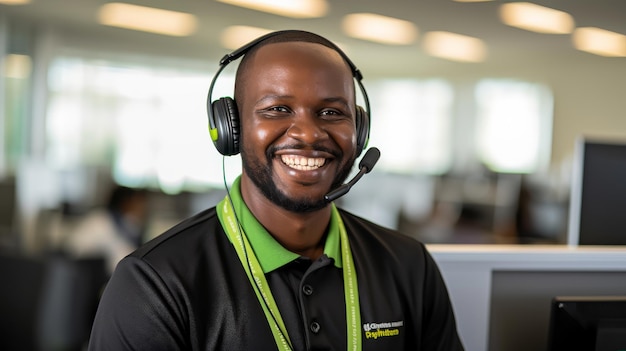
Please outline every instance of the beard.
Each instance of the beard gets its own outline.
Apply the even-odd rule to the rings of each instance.
[[[273,165],[272,161],[275,148],[269,148],[265,156],[265,161],[248,156],[246,152],[241,152],[242,163],[243,169],[252,181],[265,197],[278,206],[290,212],[299,213],[312,212],[326,207],[328,203],[323,196],[319,198],[303,198],[299,199],[291,198],[277,187],[272,179],[273,169]],[[350,173],[355,160],[357,156],[352,156],[345,165],[340,168],[333,181],[329,191],[335,189],[344,183]]]

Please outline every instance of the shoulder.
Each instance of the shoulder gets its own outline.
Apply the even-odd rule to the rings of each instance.
[[[193,216],[179,223],[143,245],[133,252],[130,256],[151,262],[166,259],[173,257],[189,259],[192,257],[191,253],[199,254],[204,252],[204,248],[210,248],[214,247],[224,240],[228,241],[223,232],[216,210],[212,207]]]
[[[144,285],[154,285],[158,280],[167,286],[169,290],[183,290],[195,286],[209,277],[227,270],[237,258],[231,244],[222,227],[217,215],[215,208],[210,208],[181,222],[140,247],[117,264],[114,276],[135,276],[129,281],[136,280],[138,275],[152,283],[143,282]],[[179,294],[185,295],[194,292],[186,291]]]

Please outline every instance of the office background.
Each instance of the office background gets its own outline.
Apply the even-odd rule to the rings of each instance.
[[[613,141],[626,141],[626,2],[616,1],[533,1],[550,9],[564,11],[548,22],[564,22],[559,33],[540,33],[506,24],[505,8],[519,4],[507,1],[327,1],[318,14],[312,7],[300,18],[271,14],[217,1],[125,1],[130,4],[180,12],[180,34],[161,34],[114,26],[104,18],[106,12],[115,12],[109,1],[57,0],[34,0],[25,4],[0,3],[0,51],[2,74],[0,81],[0,178],[3,182],[0,209],[0,242],[5,250],[40,258],[58,249],[64,237],[81,216],[102,205],[111,184],[150,189],[150,237],[187,216],[212,205],[223,196],[224,178],[230,183],[239,173],[238,158],[221,159],[208,137],[205,107],[207,89],[220,57],[265,31],[292,28],[314,31],[338,43],[363,72],[365,85],[372,104],[372,145],[381,148],[381,162],[340,202],[348,209],[431,244],[566,244],[576,140],[584,136]],[[579,42],[592,28],[610,31],[617,37],[617,53],[609,54]],[[396,34],[379,22],[352,30],[348,27],[359,19],[355,14],[385,15],[381,20],[400,19]],[[215,95],[231,95],[234,67],[229,67],[220,79]],[[377,32],[393,42],[356,37]],[[146,14],[132,17],[131,22],[138,26]],[[452,41],[453,53],[445,52],[445,40]],[[474,345],[487,345],[486,336]]]

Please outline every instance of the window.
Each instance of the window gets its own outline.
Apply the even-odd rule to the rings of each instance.
[[[59,58],[53,63],[49,80],[50,90],[47,131],[49,141],[48,158],[58,169],[69,169],[83,165],[112,165],[115,181],[130,186],[157,186],[167,192],[174,193],[184,190],[205,189],[211,186],[221,186],[223,182],[221,156],[215,149],[209,136],[205,101],[211,76],[205,72],[176,70],[170,68],[127,65],[114,62],[73,58]],[[215,95],[232,95],[232,78],[226,72],[215,89]],[[238,175],[241,167],[235,162],[227,162],[231,170],[227,175]]]
[[[530,173],[540,170],[548,165],[550,152],[552,125],[552,97],[550,91],[545,87],[539,84],[506,80],[483,80],[476,86],[477,125],[476,132],[476,146],[480,160],[491,169],[497,172],[512,173]]]
[[[453,93],[452,88],[448,83],[442,80],[386,80],[375,82],[367,87],[371,101],[372,109],[372,126],[371,137],[369,145],[378,147],[381,151],[381,156],[378,167],[391,172],[410,174],[440,174],[448,170],[452,161],[452,146],[451,133]]]

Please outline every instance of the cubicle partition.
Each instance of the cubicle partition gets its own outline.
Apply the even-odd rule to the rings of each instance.
[[[613,246],[609,247],[594,246],[574,247],[564,245],[536,246],[506,245],[428,245],[429,249],[440,268],[449,290],[456,315],[459,333],[468,351],[488,351],[547,350],[548,329],[552,297],[562,295],[626,295],[626,247]]]

